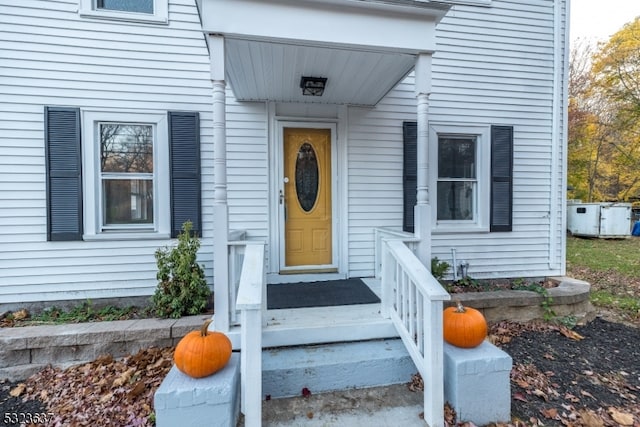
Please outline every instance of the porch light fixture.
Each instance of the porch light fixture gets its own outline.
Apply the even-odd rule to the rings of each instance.
[[[306,96],[322,96],[326,86],[327,78],[320,77],[316,77],[302,76],[300,83],[300,88],[302,88],[302,94]]]

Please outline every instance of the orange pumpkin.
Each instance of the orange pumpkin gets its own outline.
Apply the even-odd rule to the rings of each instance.
[[[208,331],[208,327],[211,322],[210,318],[203,325],[199,331],[191,331],[180,340],[176,347],[174,354],[174,361],[177,368],[185,374],[193,378],[202,378],[213,374],[223,368],[228,362],[231,356],[232,350],[232,345],[230,340],[225,334],[214,331]]]
[[[480,311],[469,307],[464,307],[460,301],[456,301],[457,307],[449,307],[444,310],[443,317],[443,336],[445,341],[455,346],[463,348],[471,348],[479,346],[483,341],[487,334],[487,324],[486,320]]]

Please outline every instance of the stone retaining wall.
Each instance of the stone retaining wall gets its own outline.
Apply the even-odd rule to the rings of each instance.
[[[448,306],[454,305],[456,299],[461,301],[465,305],[478,309],[483,313],[488,322],[495,322],[505,320],[524,322],[536,319],[544,319],[545,311],[542,305],[544,297],[536,292],[520,290],[504,290],[497,291],[456,294],[452,294],[452,300],[444,304]],[[573,316],[578,320],[586,321],[591,320],[595,312],[589,300],[590,290],[590,284],[581,280],[565,277],[550,277],[546,279],[556,282],[559,286],[547,289],[548,294],[552,299],[551,308],[555,313],[557,317]]]
[[[18,327],[0,329],[0,379],[7,378],[14,380],[23,379],[50,364],[62,367],[91,361],[101,355],[110,354],[116,358],[135,353],[144,348],[173,346],[188,332],[199,328],[208,316],[185,316],[179,319],[145,319],[71,324]]]

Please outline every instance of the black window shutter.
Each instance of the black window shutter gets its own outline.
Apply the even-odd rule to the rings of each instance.
[[[513,184],[513,126],[491,126],[491,201],[490,224],[490,231],[495,232],[499,232],[512,231]]]
[[[417,122],[404,122],[403,125],[403,219],[403,230],[407,232],[414,232],[414,206],[416,205],[417,193]]]
[[[198,112],[168,112],[170,155],[171,227],[171,236],[176,238],[180,231],[184,222],[191,221],[193,225],[192,231],[202,236],[201,217],[201,192],[199,118]]]
[[[57,107],[45,107],[44,113],[45,135],[46,194],[47,210],[47,241],[67,241],[82,240],[83,228],[82,197],[80,112],[79,108]]]

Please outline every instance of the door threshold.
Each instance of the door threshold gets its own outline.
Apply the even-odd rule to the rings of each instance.
[[[311,268],[309,269],[300,269],[280,270],[279,273],[281,275],[286,275],[307,274],[314,274],[335,273],[339,272],[337,268],[319,268],[315,269]]]
[[[300,270],[277,273],[269,273],[267,276],[267,283],[270,284],[286,283],[307,282],[325,281],[334,280],[346,279],[347,275],[343,273],[338,273],[336,269],[333,269],[333,272],[329,271],[311,272],[305,269],[302,273]]]

